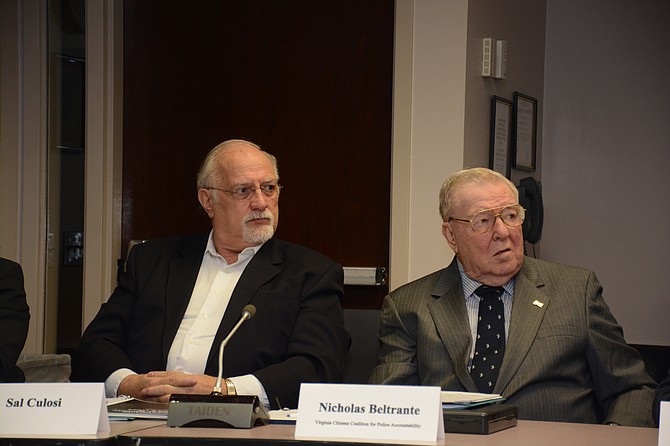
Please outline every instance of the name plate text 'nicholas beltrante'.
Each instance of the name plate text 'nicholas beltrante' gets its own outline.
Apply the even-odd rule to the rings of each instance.
[[[295,436],[302,439],[323,438],[339,438],[381,440],[395,440],[418,444],[433,443],[438,439],[444,438],[444,427],[441,406],[441,389],[437,387],[334,384],[316,384],[302,383],[300,392]]]

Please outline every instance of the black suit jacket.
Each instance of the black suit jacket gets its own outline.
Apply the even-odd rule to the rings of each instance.
[[[255,316],[243,324],[225,348],[223,376],[255,375],[263,385],[273,408],[281,406],[297,407],[300,382],[337,382],[341,380],[350,338],[344,327],[340,299],[343,293],[343,270],[339,265],[319,253],[292,243],[271,239],[254,256],[240,278],[221,322],[208,358],[205,373],[215,377],[218,372],[218,352],[220,343],[239,319],[245,305],[254,304],[257,310]],[[116,289],[84,332],[78,353],[73,360],[73,381],[104,381],[115,369],[128,368],[140,373],[165,369],[170,348],[188,304],[195,284],[207,242],[207,236],[187,236],[150,241],[131,249],[126,269]]]
[[[0,258],[0,325],[2,332],[0,339],[0,382],[24,382],[24,374],[15,364],[24,346],[27,336],[30,316],[25,294],[23,274],[20,265],[4,258]]]

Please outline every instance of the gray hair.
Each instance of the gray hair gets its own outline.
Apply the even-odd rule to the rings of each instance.
[[[498,182],[502,182],[507,185],[518,203],[518,190],[512,182],[500,173],[486,168],[477,167],[477,168],[464,169],[455,173],[444,182],[440,190],[439,197],[439,211],[443,221],[447,222],[451,210],[454,204],[454,199],[455,191],[462,186],[467,185],[477,185]]]
[[[214,147],[207,155],[203,161],[198,171],[196,184],[198,189],[212,187],[215,180],[223,180],[220,178],[214,178],[216,174],[216,162],[220,153],[228,147],[232,145],[241,143],[249,145],[256,148],[264,154],[272,164],[275,175],[279,180],[278,166],[277,159],[271,154],[265,151],[258,145],[248,141],[239,139],[232,139],[223,142]]]

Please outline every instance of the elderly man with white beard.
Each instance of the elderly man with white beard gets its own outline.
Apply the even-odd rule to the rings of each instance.
[[[73,357],[73,381],[104,381],[107,397],[126,395],[146,400],[166,402],[171,394],[210,394],[217,383],[219,345],[238,321],[246,305],[256,306],[256,316],[242,325],[226,346],[223,362],[224,394],[257,395],[267,408],[296,407],[301,382],[340,382],[351,338],[345,329],[340,301],[343,294],[343,269],[337,263],[310,249],[273,238],[279,215],[278,203],[281,189],[276,158],[253,143],[241,140],[228,140],[213,148],[203,162],[197,177],[198,201],[211,220],[212,228],[208,235],[174,237],[149,241],[133,248],[118,286],[83,334],[78,354]]]

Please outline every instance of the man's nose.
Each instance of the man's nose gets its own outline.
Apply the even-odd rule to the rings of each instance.
[[[494,220],[492,231],[494,232],[494,236],[500,237],[504,237],[509,235],[509,228],[503,221],[501,215],[495,215]]]
[[[261,188],[255,188],[251,197],[250,198],[250,205],[252,209],[258,209],[263,210],[268,207],[268,200],[266,196],[262,192]]]

